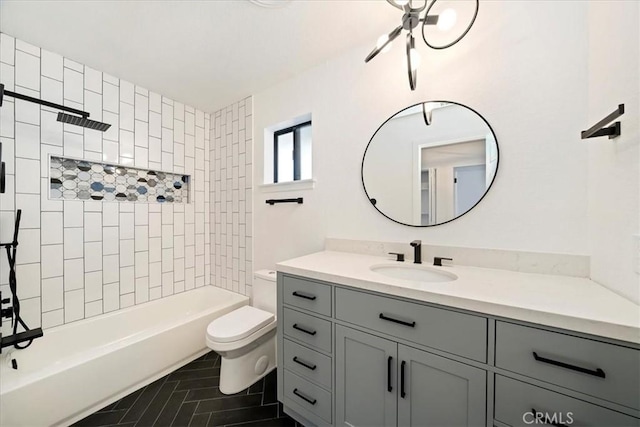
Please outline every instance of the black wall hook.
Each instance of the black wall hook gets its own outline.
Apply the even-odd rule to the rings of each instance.
[[[621,135],[621,123],[618,121],[611,125],[612,126],[603,127],[608,124],[625,113],[624,104],[619,104],[617,109],[603,119],[587,130],[581,132],[581,139],[585,139],[603,136],[608,136],[610,140]]]

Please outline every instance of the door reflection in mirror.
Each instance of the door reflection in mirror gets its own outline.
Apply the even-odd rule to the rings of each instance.
[[[390,219],[403,224],[414,226],[431,226],[448,222],[468,212],[483,198],[493,182],[497,171],[499,151],[495,136],[487,121],[473,110],[460,104],[444,101],[434,101],[415,105],[399,112],[386,121],[375,133],[366,149],[362,165],[362,180],[368,197],[377,201],[375,208]],[[430,124],[425,123],[425,111],[430,112]]]

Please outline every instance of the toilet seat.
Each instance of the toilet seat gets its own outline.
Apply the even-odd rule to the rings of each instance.
[[[251,306],[244,306],[220,317],[211,322],[207,328],[207,339],[213,342],[222,343],[228,343],[241,340],[260,330],[274,321],[274,315],[270,313]]]

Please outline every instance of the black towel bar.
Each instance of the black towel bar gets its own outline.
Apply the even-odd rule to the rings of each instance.
[[[274,204],[279,203],[296,203],[301,204],[303,203],[303,199],[304,198],[300,197],[299,198],[279,199],[269,199],[265,201],[268,204],[273,206]]]

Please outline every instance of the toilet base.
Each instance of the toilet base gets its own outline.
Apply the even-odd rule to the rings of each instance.
[[[276,339],[275,330],[269,336],[246,353],[236,357],[227,357],[232,355],[221,353],[221,365],[219,387],[220,392],[224,394],[235,394],[247,388],[265,376],[276,367]]]

